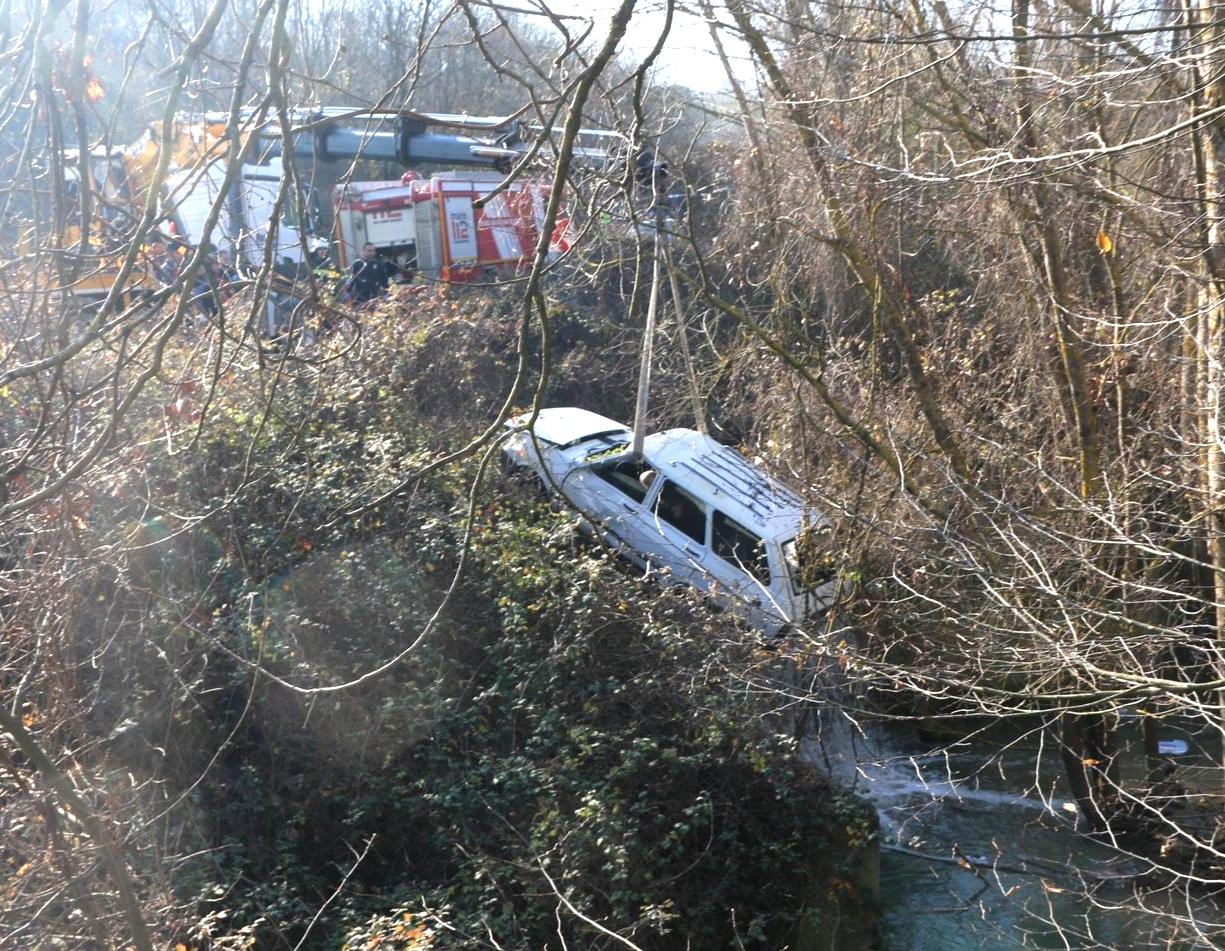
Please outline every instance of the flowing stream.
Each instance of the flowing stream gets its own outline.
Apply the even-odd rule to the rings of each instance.
[[[941,750],[908,734],[856,727],[837,713],[827,713],[807,752],[840,782],[876,805],[881,821],[881,899],[885,947],[891,951],[1013,951],[1017,949],[1161,949],[1171,951],[1225,947],[1225,904],[1169,890],[1137,890],[1132,877],[1151,866],[1140,857],[1123,854],[1081,834],[1067,788],[1058,751],[1040,729],[1004,732],[999,726]],[[1180,780],[1193,788],[1211,753],[1191,734],[1170,726],[1162,736],[1186,739],[1189,754],[1176,758]],[[1119,740],[1133,778],[1143,767],[1138,730],[1125,728]]]

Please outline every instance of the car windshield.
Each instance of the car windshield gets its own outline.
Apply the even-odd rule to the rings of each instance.
[[[603,451],[612,446],[622,447],[627,443],[625,431],[623,428],[583,435],[559,446],[562,451],[588,442],[600,441],[601,445],[596,447],[596,451]]]
[[[836,571],[831,543],[832,539],[830,530],[824,527],[806,529],[794,538],[783,543],[782,549],[784,558],[794,591],[798,594],[817,589],[834,578]]]

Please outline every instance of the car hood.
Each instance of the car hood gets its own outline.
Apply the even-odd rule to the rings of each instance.
[[[557,446],[566,447],[601,434],[623,433],[629,435],[631,431],[624,425],[601,415],[580,408],[553,408],[541,410],[533,427],[537,439]],[[523,426],[530,418],[530,414],[524,414],[510,421],[517,428]]]

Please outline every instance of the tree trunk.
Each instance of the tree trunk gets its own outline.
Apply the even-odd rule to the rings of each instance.
[[[1079,717],[1065,713],[1060,718],[1060,750],[1071,793],[1091,832],[1100,832],[1106,829],[1103,813],[1094,796],[1093,784],[1090,780],[1089,768],[1085,762],[1091,758],[1088,754],[1084,732]]]
[[[1208,554],[1212,575],[1217,677],[1225,677],[1225,451],[1222,447],[1222,401],[1225,396],[1225,371],[1221,362],[1225,357],[1225,280],[1222,273],[1225,253],[1225,191],[1222,187],[1222,167],[1225,162],[1225,134],[1218,122],[1213,121],[1198,127],[1194,137],[1196,177],[1203,219],[1201,256],[1203,280],[1199,297],[1200,341],[1199,355],[1204,384],[1204,499]],[[1198,45],[1210,59],[1200,64],[1199,74],[1205,77],[1202,95],[1191,99],[1195,115],[1218,108],[1225,100],[1225,82],[1220,71],[1225,62],[1225,32],[1216,20],[1212,0],[1197,0],[1192,12],[1192,31],[1203,25]],[[1225,736],[1225,691],[1218,696],[1220,727]],[[1225,762],[1222,763],[1222,785],[1225,789]]]

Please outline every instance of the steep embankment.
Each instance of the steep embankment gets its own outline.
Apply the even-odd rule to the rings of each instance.
[[[88,582],[74,611],[73,663],[89,710],[74,726],[93,737],[91,763],[101,785],[121,782],[132,834],[128,845],[149,915],[165,938],[198,947],[347,948],[612,947],[607,928],[646,948],[868,946],[875,932],[871,895],[857,876],[875,847],[872,811],[829,790],[770,725],[773,699],[740,689],[778,661],[751,636],[685,596],[642,584],[600,550],[575,548],[568,516],[514,493],[490,476],[473,489],[476,460],[428,468],[487,421],[511,378],[511,320],[500,304],[474,294],[457,301],[434,297],[370,316],[360,340],[347,349],[328,337],[308,353],[268,355],[262,371],[245,356],[215,375],[204,346],[179,353],[168,407],[149,407],[148,428],[99,487],[87,528]],[[596,344],[572,317],[559,354],[558,401],[572,397],[601,371],[585,354]],[[464,575],[453,583],[466,538]]]

